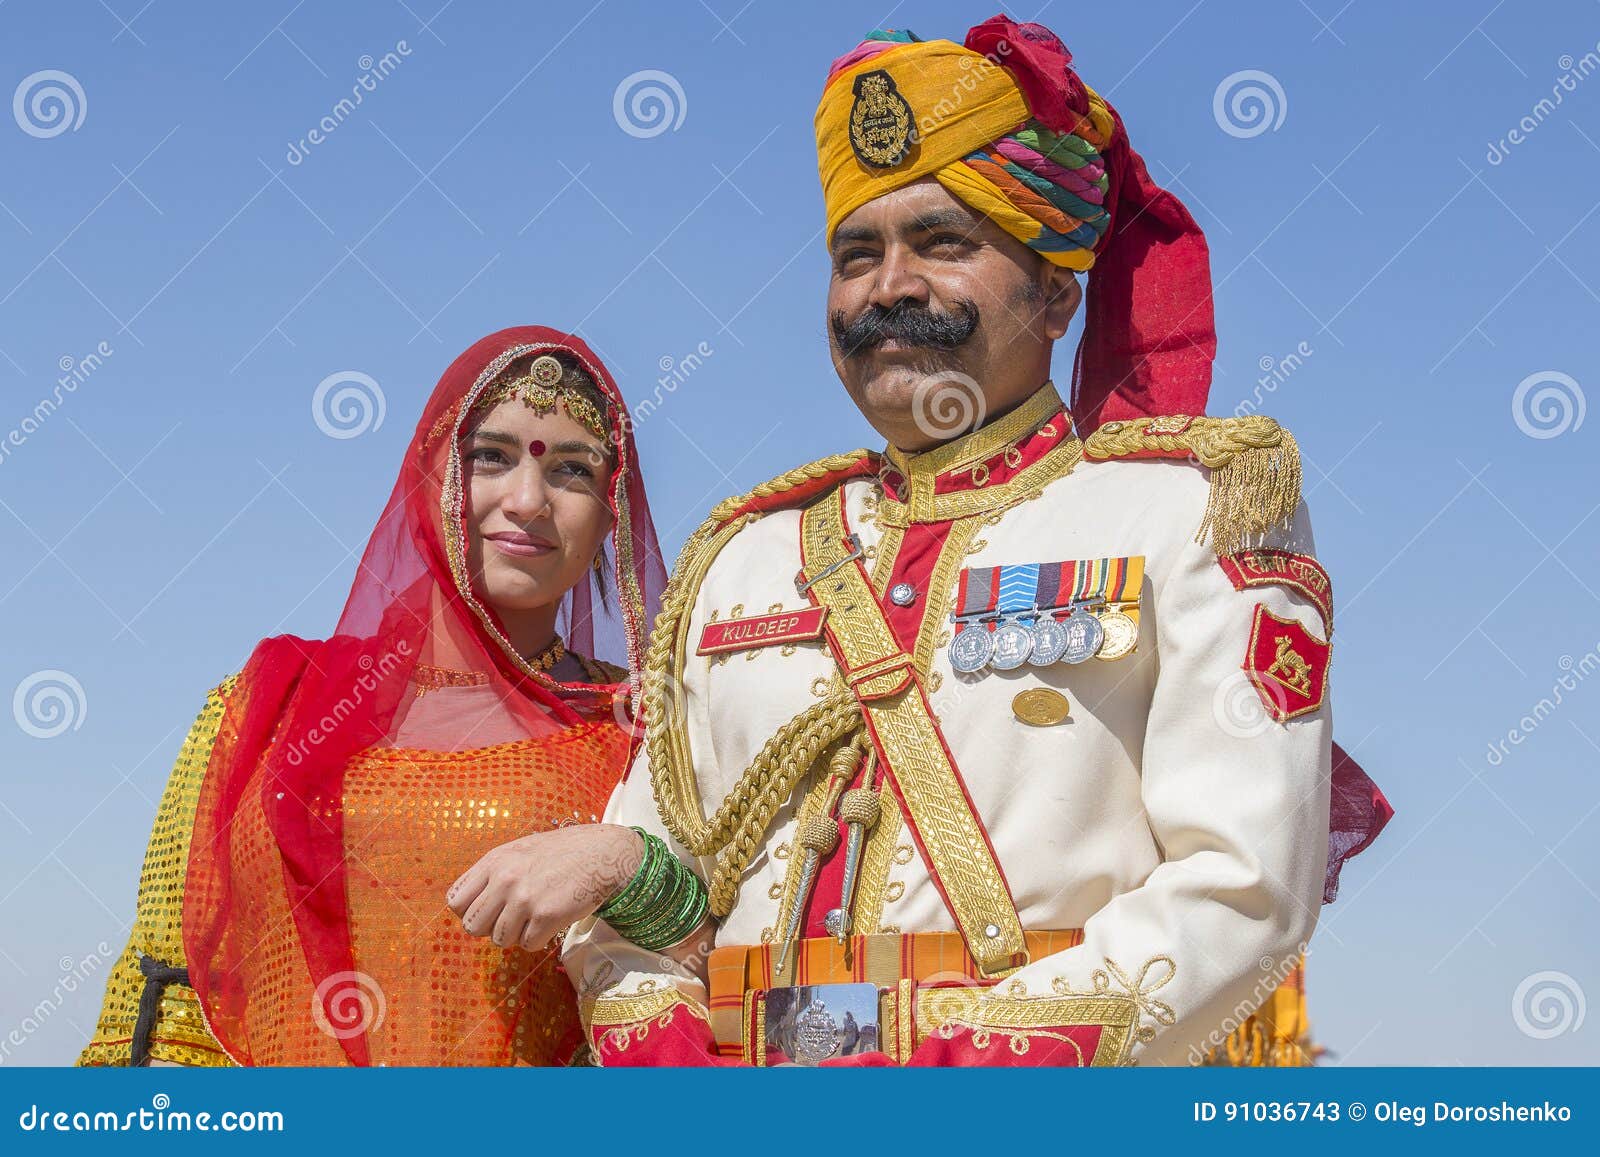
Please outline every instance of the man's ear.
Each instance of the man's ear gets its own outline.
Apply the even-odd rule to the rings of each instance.
[[[1047,337],[1053,341],[1064,337],[1074,316],[1082,301],[1082,289],[1077,278],[1072,270],[1046,262],[1041,280],[1046,302],[1043,316]]]

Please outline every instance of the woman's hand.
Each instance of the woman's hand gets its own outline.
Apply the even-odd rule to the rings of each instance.
[[[643,858],[643,840],[632,828],[610,824],[573,825],[527,836],[492,849],[455,881],[447,894],[447,905],[463,919],[463,928],[473,936],[488,936],[496,946],[538,950],[571,924],[590,915],[632,878]]]

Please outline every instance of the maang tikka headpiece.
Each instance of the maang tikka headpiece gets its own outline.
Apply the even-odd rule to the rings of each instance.
[[[549,354],[543,354],[533,359],[525,374],[494,386],[482,396],[479,406],[489,408],[516,397],[541,416],[553,413],[559,403],[566,413],[596,436],[605,440],[608,433],[607,421],[592,400],[578,386],[566,382],[566,369],[557,358]]]

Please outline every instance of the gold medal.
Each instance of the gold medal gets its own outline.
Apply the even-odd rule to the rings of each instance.
[[[1034,687],[1018,693],[1012,700],[1012,710],[1017,719],[1028,725],[1041,727],[1055,725],[1067,719],[1071,710],[1067,697],[1054,689],[1046,687]]]
[[[1104,630],[1103,640],[1096,654],[1097,658],[1108,661],[1122,658],[1134,650],[1137,642],[1138,624],[1128,615],[1119,609],[1099,612],[1097,617]]]

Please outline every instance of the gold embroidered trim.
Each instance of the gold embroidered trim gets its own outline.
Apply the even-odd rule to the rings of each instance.
[[[1006,414],[970,433],[926,451],[910,454],[893,447],[887,448],[886,457],[915,486],[920,482],[930,488],[939,474],[957,474],[974,464],[999,454],[1011,444],[1038,428],[1063,409],[1063,403],[1052,382],[1047,381],[1026,400]]]
[[[1025,954],[1025,942],[1016,908],[975,815],[970,808],[919,684],[916,680],[896,694],[861,701],[860,709],[869,715],[876,740],[932,860],[969,949],[985,973],[991,975],[1012,968],[1011,958]],[[811,589],[819,604],[829,607],[830,633],[837,639],[847,665],[856,672],[899,655],[898,645],[860,569],[848,564]],[[801,518],[806,573],[813,574],[844,557],[839,531],[842,524],[842,495],[837,488],[807,509]],[[864,697],[891,686],[903,673],[891,670],[887,674],[856,681]]]
[[[1164,454],[1183,453],[1212,471],[1208,506],[1194,541],[1209,542],[1219,556],[1235,552],[1276,525],[1288,526],[1301,500],[1302,467],[1297,444],[1291,433],[1263,414],[1228,418],[1175,416],[1106,423],[1086,440],[1083,453],[1091,460],[1105,460],[1153,451]]]
[[[1170,956],[1160,955],[1147,958],[1134,977],[1109,957],[1104,958],[1104,968],[1095,970],[1091,975],[1094,997],[1111,996],[1113,982],[1132,1001],[1139,1014],[1155,1023],[1147,1024],[1137,1021],[1133,1039],[1139,1043],[1147,1043],[1155,1038],[1159,1027],[1170,1027],[1176,1023],[1176,1014],[1169,1004],[1152,998],[1151,994],[1171,982],[1176,972],[1175,962]],[[1052,979],[1052,988],[1058,995],[1079,998],[1092,994],[1078,993],[1064,976]],[[1165,966],[1164,973],[1150,980],[1151,969]]]
[[[1031,1039],[1047,1039],[1071,1045],[1078,1052],[1080,1063],[1102,1068],[1126,1063],[1131,1050],[1139,1010],[1134,998],[1125,996],[1013,997],[995,994],[992,989],[956,986],[920,989],[917,993],[918,1036],[923,1039],[935,1034],[949,1040],[959,1027],[970,1030],[974,1048],[988,1048],[994,1035],[1001,1037],[1018,1056],[1028,1053]],[[1099,1026],[1102,1030],[1093,1058],[1084,1058],[1079,1045],[1069,1037],[1049,1030],[1077,1026]]]
[[[978,489],[935,493],[936,479],[943,473],[959,473],[985,465],[981,460],[1005,452],[1008,462],[1017,441],[1044,426],[1061,411],[1061,400],[1049,383],[1016,410],[965,437],[918,455],[908,456],[890,447],[885,455],[908,479],[909,494],[904,504],[885,492],[877,516],[883,527],[904,526],[911,522],[940,522],[991,512],[1024,500],[1055,479],[1071,472],[1082,456],[1083,444],[1071,435],[1005,483],[988,485],[987,469],[971,478]],[[949,456],[967,459],[948,471],[940,465]],[[974,439],[978,452],[967,445]],[[971,466],[974,452],[980,461]]]
[[[486,672],[463,671],[423,664],[419,664],[413,669],[412,678],[416,695],[419,697],[432,691],[450,687],[479,686],[488,684],[490,680]]]
[[[911,504],[901,504],[886,494],[879,517],[880,524],[886,527],[914,522],[940,522],[987,514],[1035,497],[1044,486],[1072,472],[1082,458],[1083,444],[1074,437],[1054,447],[1038,460],[1006,482],[988,486],[979,490],[963,490],[930,495],[920,505],[914,496]]]
[[[948,625],[947,613],[959,572],[967,555],[972,552],[974,538],[985,521],[977,517],[969,517],[956,522],[949,528],[930,576],[924,598],[924,611],[916,641],[914,658],[916,669],[925,678],[929,676],[934,654]]]
[[[604,995],[595,998],[589,1013],[588,1022],[591,1028],[629,1025],[655,1017],[661,1017],[659,1024],[664,1028],[668,1018],[664,1015],[681,1005],[691,1015],[709,1023],[709,1014],[702,1006],[688,998],[675,987],[642,992],[624,996]]]

